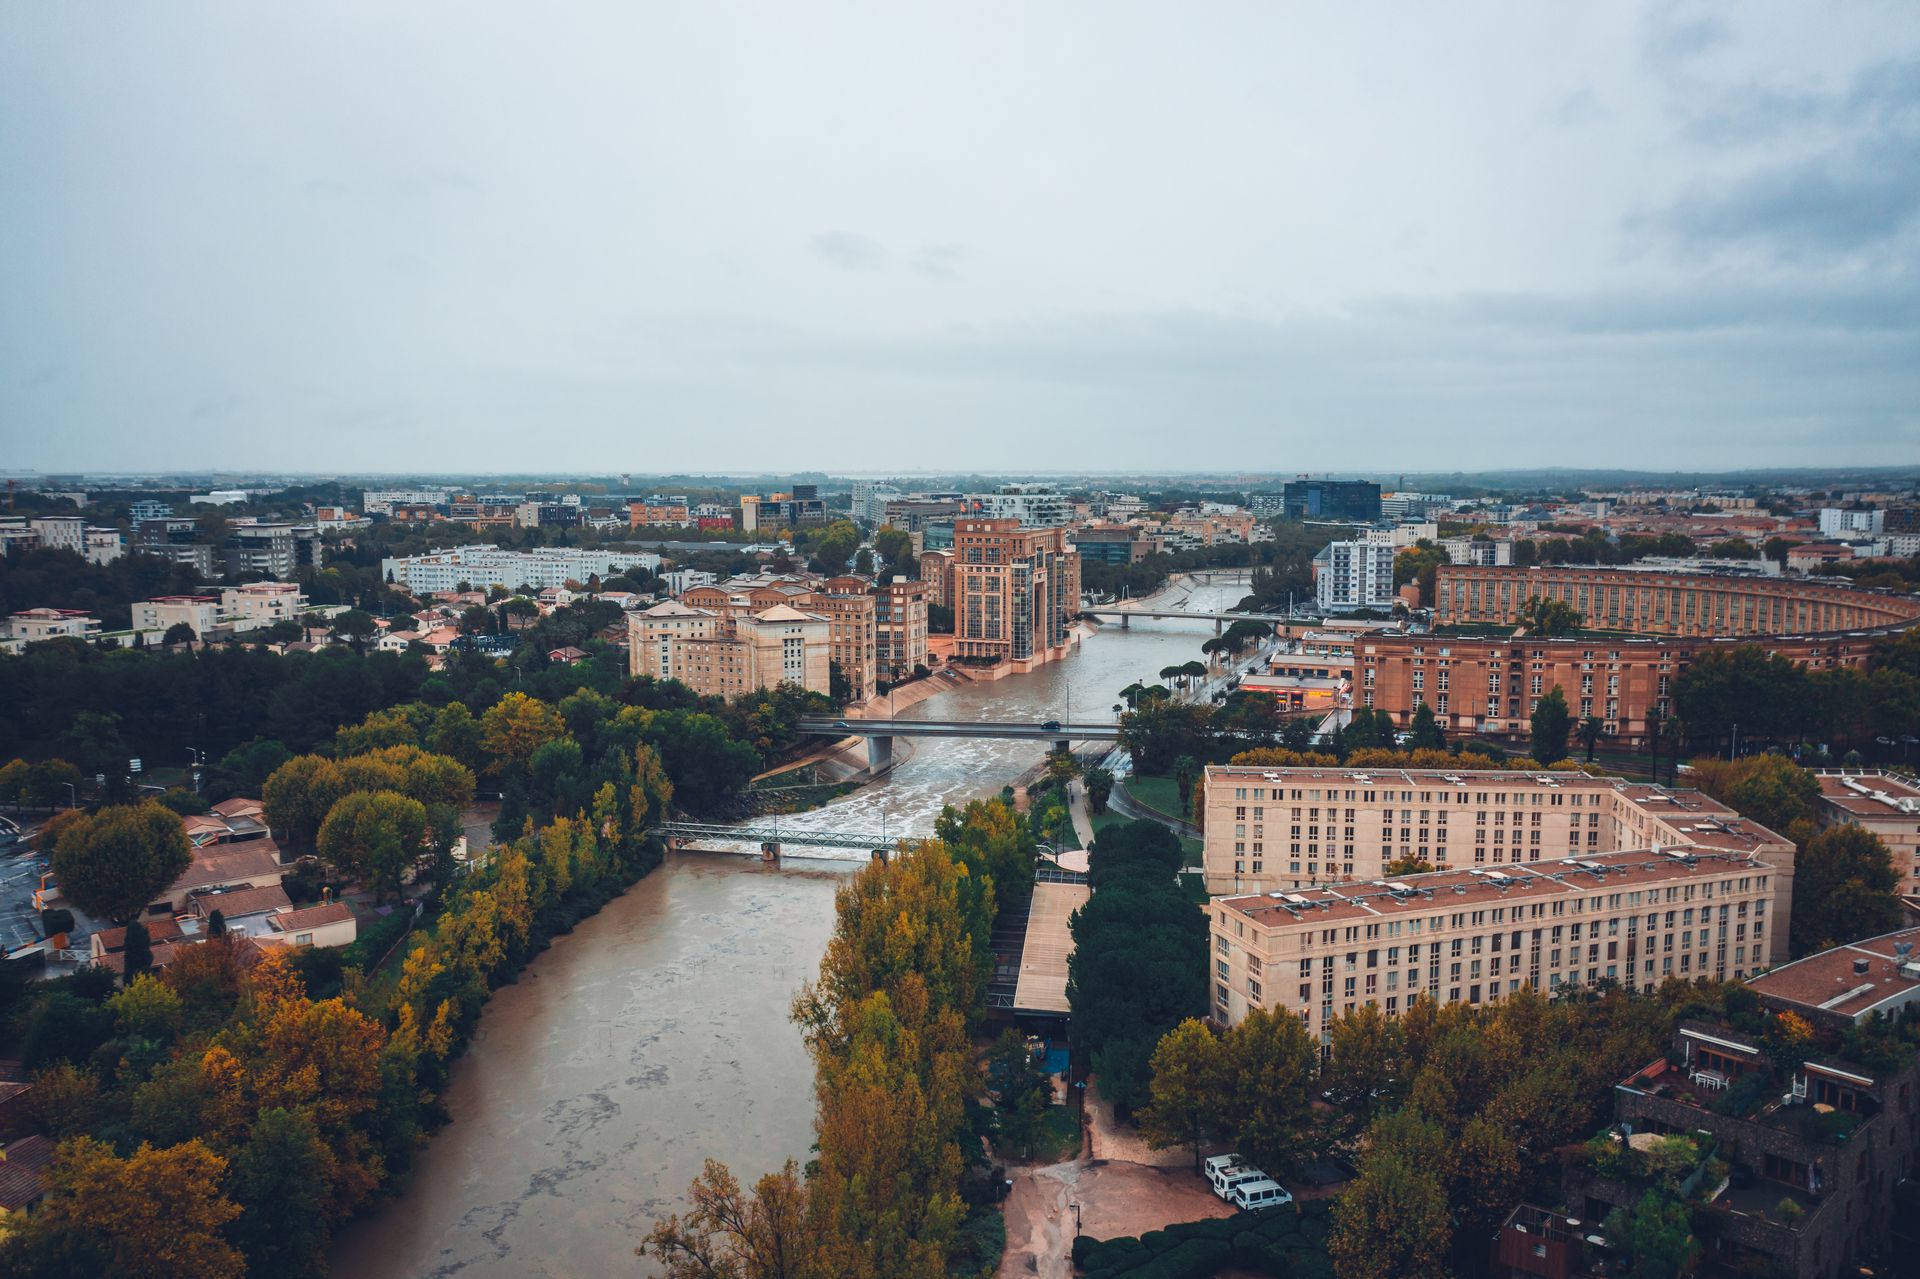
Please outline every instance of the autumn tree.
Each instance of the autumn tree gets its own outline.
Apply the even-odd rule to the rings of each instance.
[[[1787,833],[1795,823],[1815,820],[1821,794],[1819,780],[1812,771],[1799,767],[1784,755],[1767,752],[1730,761],[1711,756],[1692,760],[1692,781],[1699,789],[1756,822],[1777,832]]]
[[[160,1149],[144,1144],[123,1160],[108,1145],[84,1136],[61,1144],[48,1175],[48,1194],[31,1219],[32,1229],[52,1233],[73,1232],[93,1237],[109,1260],[110,1273],[130,1279],[170,1279],[183,1273],[215,1279],[239,1279],[245,1269],[241,1254],[224,1239],[222,1231],[241,1211],[220,1189],[228,1163],[197,1139]]]
[[[1203,1020],[1187,1018],[1161,1038],[1151,1057],[1151,1101],[1140,1117],[1141,1129],[1154,1149],[1183,1145],[1191,1147],[1196,1172],[1200,1168],[1202,1148],[1218,1125],[1229,1084],[1227,1055],[1220,1040]]]
[[[152,801],[139,804],[109,807],[62,830],[50,862],[66,897],[86,912],[122,923],[136,919],[145,906],[189,869],[192,850],[179,815]]]
[[[792,1159],[778,1172],[766,1175],[747,1193],[724,1166],[709,1159],[701,1176],[691,1186],[688,1212],[655,1224],[637,1253],[654,1258],[664,1267],[665,1279],[837,1279],[822,1224]]]
[[[1585,620],[1584,615],[1565,601],[1535,596],[1527,599],[1521,607],[1520,614],[1522,623],[1530,635],[1550,638],[1569,635],[1579,631]]]
[[[427,811],[421,803],[396,792],[383,790],[351,793],[334,805],[320,829],[317,847],[321,858],[340,873],[366,882],[379,899],[398,892],[404,870],[422,853],[427,831]]]
[[[487,770],[489,774],[501,776],[523,774],[536,749],[564,735],[565,725],[558,712],[540,700],[518,692],[507,693],[480,717],[480,741],[483,752],[488,757]]]

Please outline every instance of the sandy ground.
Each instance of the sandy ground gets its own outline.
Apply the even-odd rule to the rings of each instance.
[[[1073,1205],[1079,1204],[1081,1232],[1099,1238],[1135,1235],[1179,1222],[1232,1215],[1232,1208],[1213,1194],[1203,1179],[1191,1170],[1191,1152],[1180,1150],[1154,1151],[1113,1121],[1111,1109],[1090,1086],[1086,1096],[1086,1155],[1073,1161],[1016,1170],[1004,1211],[1009,1242],[998,1273],[999,1279],[1072,1279],[1070,1251],[1075,1229]]]

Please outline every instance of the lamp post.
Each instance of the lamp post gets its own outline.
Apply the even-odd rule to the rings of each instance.
[[[199,794],[203,761],[203,751],[190,745],[185,748],[189,751],[193,761],[191,776],[193,781],[193,791],[195,795]]]
[[[74,783],[69,782],[63,782],[62,784],[70,791],[70,808],[77,808],[77,790]]]

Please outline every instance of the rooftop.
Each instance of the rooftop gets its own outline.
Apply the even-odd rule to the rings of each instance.
[[[1768,870],[1766,864],[1750,853],[1680,846],[1661,850],[1629,850],[1567,859],[1403,876],[1395,879],[1285,892],[1217,898],[1215,902],[1267,927],[1283,927],[1307,917],[1315,921],[1374,919],[1505,902],[1609,894],[1623,890],[1711,879],[1728,874]]]
[[[1920,816],[1920,787],[1909,778],[1889,773],[1863,773],[1823,772],[1817,775],[1823,799],[1851,816],[1862,818]]]
[[[335,901],[277,914],[269,917],[267,921],[268,927],[276,932],[292,933],[347,921],[355,918],[352,908],[344,902]]]
[[[1809,955],[1750,979],[1748,985],[1769,1002],[1861,1020],[1888,1006],[1920,999],[1920,960],[1914,953],[1920,946],[1920,928],[1907,928]]]

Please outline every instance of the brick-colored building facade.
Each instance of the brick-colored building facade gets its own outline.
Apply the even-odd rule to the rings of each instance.
[[[630,674],[679,681],[701,695],[731,697],[792,682],[812,692],[829,693],[829,620],[778,602],[759,609],[714,610],[669,601],[628,617]]]
[[[964,660],[1009,661],[1017,665],[1037,664],[1065,655],[1081,600],[1079,555],[1071,549],[1064,527],[1024,528],[1014,519],[962,518],[955,522],[954,564],[949,605],[955,613],[955,656]]]
[[[1569,772],[1542,773],[1338,768],[1269,768],[1214,765],[1205,769],[1203,871],[1209,894],[1239,894],[1380,881],[1391,862],[1422,861],[1439,870],[1498,871],[1635,849],[1679,846],[1756,856],[1774,872],[1782,910],[1791,897],[1794,849],[1790,841],[1701,793]],[[1785,932],[1780,933],[1778,958],[1784,959]]]
[[[1878,836],[1891,850],[1894,867],[1904,882],[1899,892],[1920,896],[1920,786],[1911,778],[1887,772],[1821,772],[1818,777],[1822,797],[1815,814],[1822,829],[1853,823]]]
[[[1389,712],[1398,724],[1407,725],[1422,702],[1432,706],[1443,730],[1513,736],[1525,733],[1536,700],[1559,685],[1575,718],[1597,715],[1618,743],[1638,749],[1647,745],[1651,716],[1664,720],[1672,715],[1671,688],[1693,657],[1711,647],[1751,643],[1813,669],[1865,665],[1880,636],[1920,622],[1920,598],[1783,578],[1752,578],[1589,569],[1443,566],[1437,575],[1435,625],[1518,625],[1525,601],[1535,597],[1565,601],[1585,616],[1587,626],[1631,634],[1546,638],[1515,635],[1374,634],[1358,639],[1356,703]]]
[[[900,577],[879,585],[875,590],[876,663],[879,678],[891,684],[910,678],[916,669],[925,667],[927,661],[928,613],[928,586],[923,580]]]

